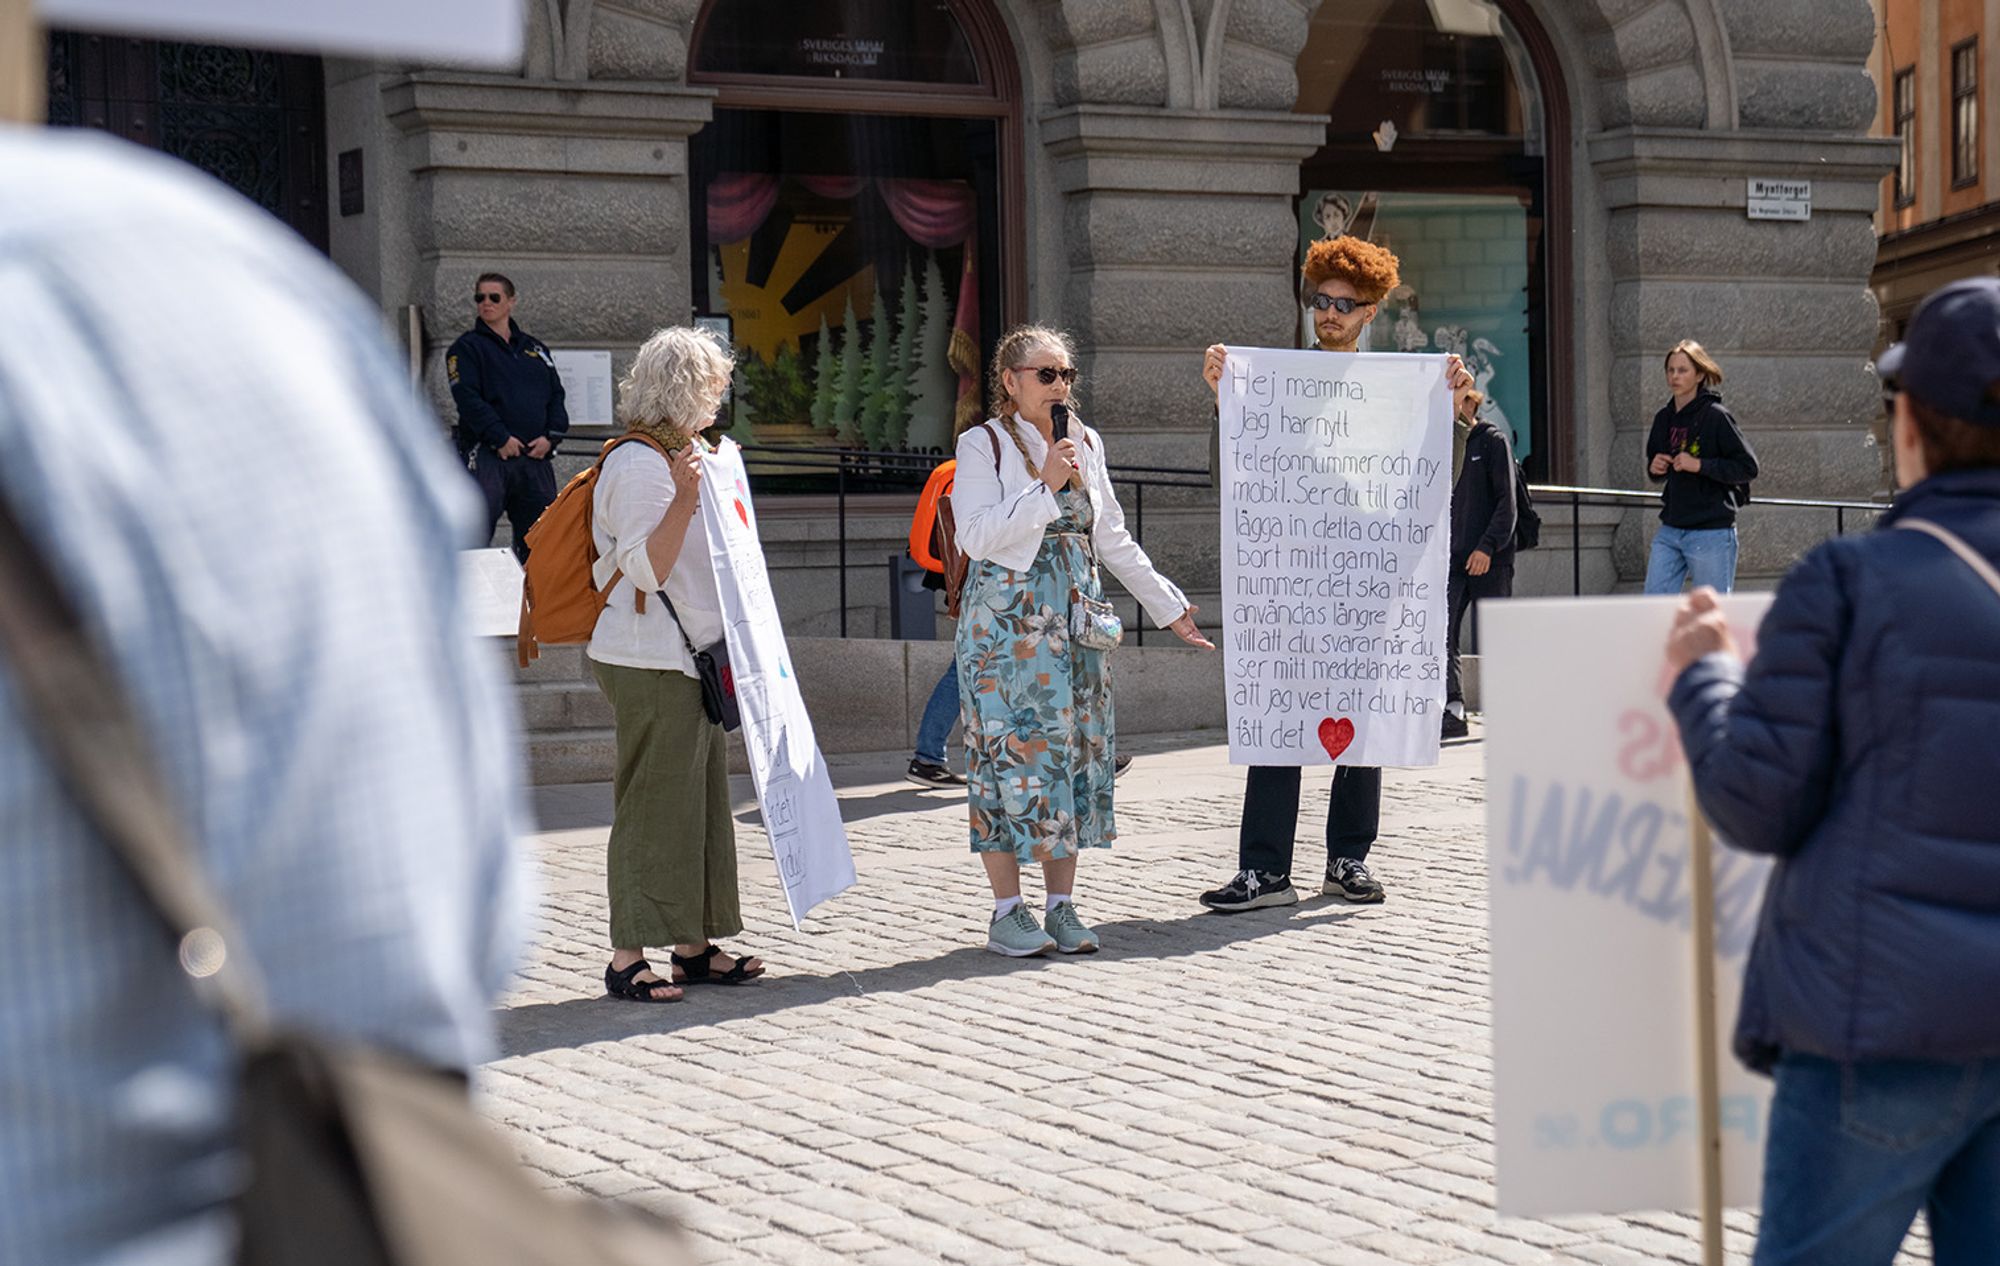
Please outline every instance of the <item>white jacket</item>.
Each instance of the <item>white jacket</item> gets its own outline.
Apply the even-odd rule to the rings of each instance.
[[[1038,466],[1046,458],[1047,446],[1037,429],[1017,414],[1010,421],[990,420],[987,426],[971,426],[958,438],[951,499],[958,547],[970,558],[989,560],[1014,572],[1029,569],[1041,546],[1044,530],[1061,514],[1057,498],[1023,459],[1022,450],[1005,433],[1012,425]],[[1071,428],[1081,457],[1086,489],[1095,510],[1091,541],[1100,563],[1136,598],[1157,626],[1164,628],[1187,612],[1188,602],[1182,591],[1158,572],[1125,527],[1124,516],[1109,480],[1102,437],[1079,422]],[[1000,449],[997,474],[994,459],[994,440]]]

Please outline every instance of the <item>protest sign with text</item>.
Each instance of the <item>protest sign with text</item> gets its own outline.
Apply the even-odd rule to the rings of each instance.
[[[1498,1208],[1508,1216],[1696,1207],[1702,1171],[1693,906],[1693,820],[1677,729],[1664,704],[1672,679],[1663,652],[1678,598],[1625,598],[1500,601],[1483,607],[1481,675],[1486,743]],[[1724,1201],[1740,1206],[1757,1203],[1769,1083],[1745,1071],[1727,1052],[1769,863],[1719,844],[1712,847],[1715,1016],[1720,1035],[1717,1092]],[[1749,655],[1770,595],[1732,595],[1722,600],[1739,646]]]
[[[854,884],[855,872],[838,805],[793,669],[758,538],[754,509],[739,445],[725,438],[702,463],[700,515],[714,564],[744,741],[764,823],[795,926],[814,906]]]
[[[520,59],[526,26],[523,0],[426,0],[421,5],[392,0],[343,0],[341,4],[307,3],[302,0],[44,0],[34,0],[40,18],[51,26],[263,48],[289,48],[312,52],[443,59],[456,63],[508,67]]]
[[[1437,760],[1442,702],[1451,475],[1451,401],[1444,356],[1342,353],[1230,347],[1219,389],[1222,597],[1231,762],[1264,765],[1431,765]]]

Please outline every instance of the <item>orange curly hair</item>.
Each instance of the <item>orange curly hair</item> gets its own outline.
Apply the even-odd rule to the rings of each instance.
[[[1345,281],[1354,288],[1358,298],[1367,303],[1378,303],[1399,284],[1399,260],[1389,249],[1344,234],[1337,238],[1314,242],[1309,249],[1301,269],[1302,281],[1301,296],[1306,301],[1326,281],[1337,278]]]

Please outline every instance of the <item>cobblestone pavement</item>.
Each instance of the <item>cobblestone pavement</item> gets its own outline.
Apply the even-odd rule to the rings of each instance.
[[[1105,943],[1097,956],[1016,962],[983,952],[990,896],[966,845],[963,797],[901,783],[905,755],[832,758],[860,883],[792,931],[746,779],[736,779],[746,932],[731,942],[768,958],[771,976],[752,987],[692,989],[682,1004],[643,1006],[604,999],[603,848],[611,811],[608,786],[544,788],[537,795],[545,892],[528,965],[499,1017],[503,1054],[484,1073],[485,1106],[550,1182],[666,1210],[685,1221],[704,1257],[719,1263],[1077,1263],[1587,1263],[1696,1262],[1698,1223],[1686,1214],[1500,1220],[1494,1213],[1481,744],[1451,744],[1437,769],[1389,772],[1374,867],[1390,898],[1371,908],[1308,894],[1299,906],[1219,917],[1192,900],[1232,871],[1242,778],[1212,734],[1125,742],[1139,758],[1118,789],[1119,843],[1082,859],[1077,901]],[[1328,773],[1307,773],[1298,871],[1319,873]],[[1748,1256],[1755,1218],[1729,1214],[1731,1261]]]

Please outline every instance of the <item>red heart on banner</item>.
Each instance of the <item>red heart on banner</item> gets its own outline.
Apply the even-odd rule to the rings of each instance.
[[[737,514],[747,529],[749,525],[749,519],[746,507],[741,500],[735,500],[734,504]]]
[[[1343,717],[1338,719],[1329,717],[1322,720],[1318,727],[1318,738],[1330,757],[1336,759],[1351,743],[1355,736],[1355,726],[1350,719]]]

